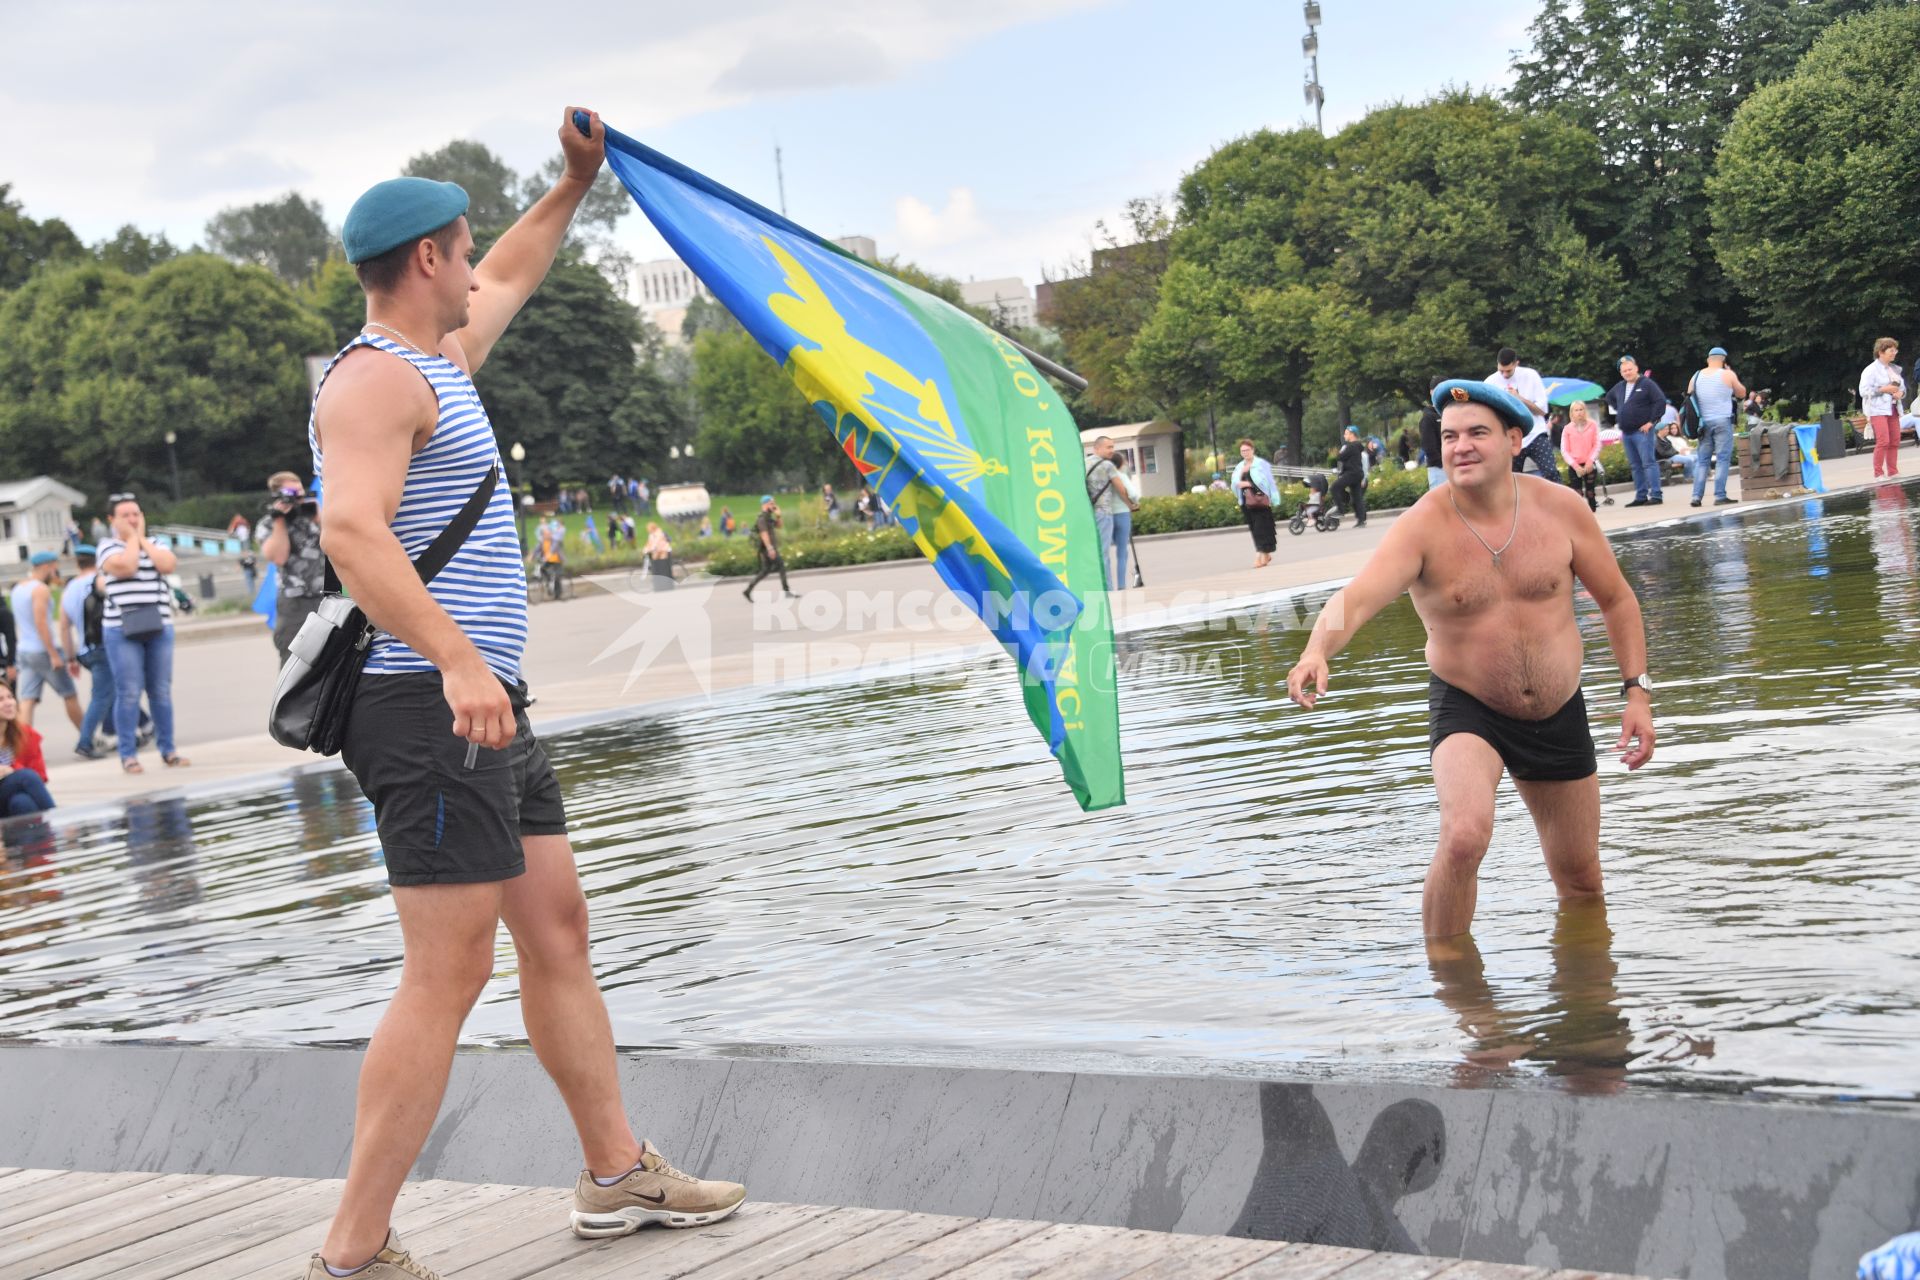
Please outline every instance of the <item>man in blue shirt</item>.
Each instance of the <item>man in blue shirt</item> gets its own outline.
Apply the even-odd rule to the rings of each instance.
[[[1733,451],[1734,409],[1736,401],[1746,398],[1747,389],[1727,363],[1727,351],[1716,345],[1708,353],[1707,366],[1696,372],[1689,384],[1689,392],[1698,407],[1701,433],[1693,474],[1692,507],[1702,506],[1709,468],[1714,472],[1716,506],[1737,502],[1727,491],[1728,477]]]
[[[1663,503],[1659,470],[1654,447],[1654,428],[1670,404],[1663,391],[1651,377],[1642,375],[1635,356],[1628,354],[1621,357],[1619,363],[1621,378],[1606,394],[1605,402],[1621,431],[1635,488],[1635,498],[1624,505],[1630,508]]]

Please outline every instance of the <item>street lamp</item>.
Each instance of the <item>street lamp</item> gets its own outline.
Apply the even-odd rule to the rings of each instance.
[[[523,501],[514,503],[517,525],[517,532],[520,545],[524,554],[527,546],[525,528],[524,506],[532,502],[530,490],[523,495]],[[521,442],[515,441],[510,448],[509,456],[515,465],[516,472],[520,470],[520,465],[526,459],[526,450]],[[523,488],[526,488],[524,473],[521,477]],[[509,487],[510,498],[512,493],[512,486],[510,482]]]
[[[181,500],[181,494],[175,447],[177,436],[176,431],[168,430],[164,435],[164,440],[168,448],[170,465],[172,476],[172,486],[174,502],[178,504]]]

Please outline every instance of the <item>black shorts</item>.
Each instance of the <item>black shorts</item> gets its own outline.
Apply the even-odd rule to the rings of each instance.
[[[1429,682],[1430,752],[1452,733],[1467,733],[1480,737],[1496,750],[1511,778],[1527,781],[1572,781],[1596,774],[1597,758],[1582,691],[1577,690],[1558,712],[1543,720],[1522,720],[1505,715],[1434,675]]]
[[[341,756],[373,805],[390,883],[396,886],[475,883],[510,879],[525,871],[522,836],[567,833],[561,789],[546,754],[528,725],[524,684],[513,689],[516,723],[515,739],[505,750],[478,749],[473,769],[465,768],[468,743],[451,732],[452,717],[438,672],[364,675],[356,691]]]

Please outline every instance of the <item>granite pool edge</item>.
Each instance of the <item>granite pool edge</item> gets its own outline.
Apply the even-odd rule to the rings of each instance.
[[[1557,1091],[667,1054],[623,1055],[620,1067],[637,1126],[686,1168],[745,1180],[756,1198],[1286,1239],[1516,1263],[1643,1274],[1790,1280],[1850,1272],[1859,1254],[1920,1221],[1920,1116],[1909,1109],[1787,1104],[1627,1090],[1611,1097],[1579,1097]],[[359,1050],[17,1045],[0,1048],[0,1166],[340,1177],[347,1163]],[[414,1176],[538,1185],[567,1185],[577,1171],[577,1148],[564,1108],[530,1052],[491,1050],[459,1053],[443,1108]]]

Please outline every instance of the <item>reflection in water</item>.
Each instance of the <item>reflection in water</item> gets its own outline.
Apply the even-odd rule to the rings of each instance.
[[[1471,953],[1429,955],[1419,935],[1420,879],[1436,826],[1426,742],[1423,628],[1404,602],[1385,612],[1343,657],[1334,692],[1307,718],[1286,705],[1283,682],[1309,618],[1293,603],[1127,636],[1123,703],[1132,803],[1122,812],[1081,815],[1032,741],[1007,672],[986,664],[875,684],[776,689],[555,735],[548,747],[567,793],[615,1035],[624,1046],[717,1050],[771,1045],[843,1055],[1312,1064],[1442,1079],[1542,1075],[1572,1088],[1613,1088],[1623,1078],[1913,1097],[1912,1043],[1919,1032],[1920,788],[1889,786],[1854,762],[1920,759],[1920,655],[1909,565],[1916,513],[1899,490],[1830,500],[1812,524],[1798,506],[1641,530],[1615,543],[1649,620],[1662,750],[1633,777],[1603,760],[1605,914],[1560,915],[1523,807],[1503,786]],[[397,980],[400,946],[370,812],[344,771],[296,772],[257,791],[8,825],[0,884],[0,1038],[291,1044],[364,1039]],[[498,969],[466,1029],[475,1044],[524,1043],[511,950],[502,937]],[[1597,736],[1612,741],[1620,702],[1597,611],[1579,602]]]
[[[1591,900],[1562,903],[1557,914],[1551,942],[1551,975],[1544,992],[1546,1004],[1535,1009],[1531,993],[1511,992],[1503,1001],[1487,978],[1485,962],[1471,935],[1427,941],[1427,950],[1438,999],[1457,1015],[1466,1043],[1461,1081],[1483,1083],[1489,1072],[1497,1073],[1521,1061],[1541,1062],[1549,1075],[1566,1077],[1577,1093],[1613,1093],[1625,1079],[1628,1065],[1638,1054],[1631,1048],[1634,1033],[1623,1011],[1605,902]],[[1711,1056],[1711,1042],[1693,1045],[1697,1056]]]

